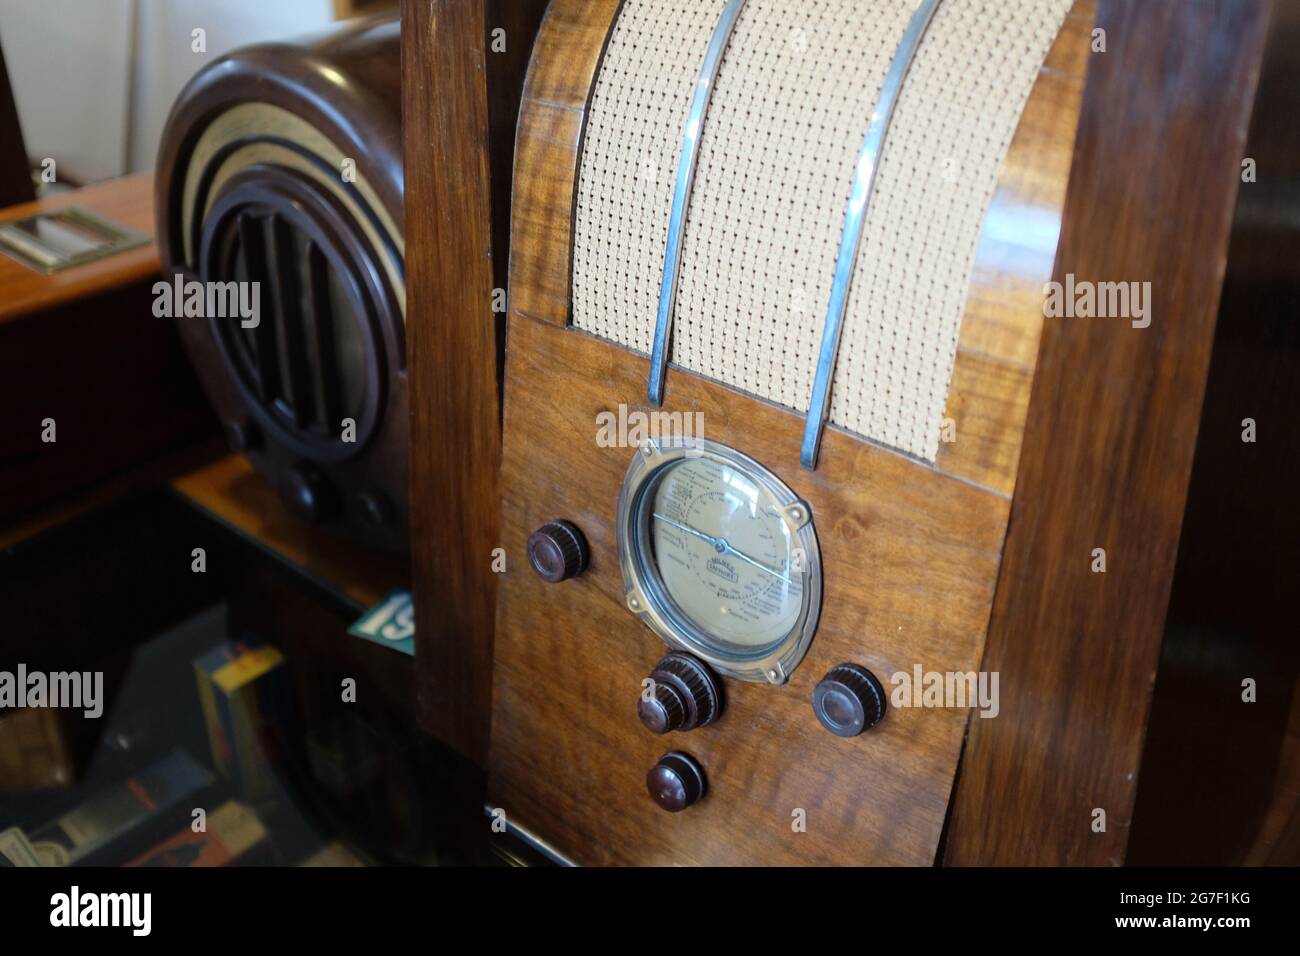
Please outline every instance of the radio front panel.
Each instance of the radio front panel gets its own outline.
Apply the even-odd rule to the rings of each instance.
[[[1003,543],[1084,79],[1093,5],[1041,0],[1012,3],[581,2],[554,0],[538,38],[521,112],[515,176],[502,490],[502,544],[515,559],[500,587],[495,648],[490,801],[512,821],[581,863],[933,863],[970,712],[966,707],[890,706],[896,676],[978,672]]]

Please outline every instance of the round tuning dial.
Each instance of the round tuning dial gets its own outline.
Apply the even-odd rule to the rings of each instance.
[[[722,697],[719,683],[705,664],[685,653],[673,652],[661,658],[650,675],[651,686],[638,702],[638,717],[647,728],[658,735],[676,730],[687,731],[712,723],[720,714],[722,707]]]
[[[527,546],[529,560],[536,572],[545,580],[551,583],[558,583],[581,574],[587,567],[589,556],[587,542],[579,529],[569,521],[557,520],[543,525],[530,536]]]
[[[680,812],[697,802],[705,793],[707,785],[703,768],[690,756],[677,750],[664,755],[647,775],[647,788],[653,800],[663,809],[670,812]]]
[[[873,726],[884,717],[886,706],[884,689],[874,675],[860,665],[845,663],[832,668],[814,689],[812,699],[814,713],[825,728],[837,736],[852,737]]]

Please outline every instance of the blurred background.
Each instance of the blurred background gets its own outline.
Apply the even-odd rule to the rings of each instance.
[[[393,0],[97,0],[0,0],[0,48],[9,74],[28,157],[37,168],[46,157],[56,160],[60,189],[153,169],[162,129],[171,105],[186,82],[205,64],[235,48],[251,43],[300,36],[343,20],[397,6]],[[203,29],[206,51],[195,51],[194,30]]]

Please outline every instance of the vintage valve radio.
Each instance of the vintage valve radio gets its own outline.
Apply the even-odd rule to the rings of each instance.
[[[276,484],[287,504],[301,516],[381,548],[407,548],[407,426],[403,193],[399,29],[395,16],[360,21],[320,39],[246,47],[209,64],[185,88],[171,112],[161,146],[157,184],[158,229],[167,280],[176,282],[177,300],[208,305],[203,315],[177,318],[186,348],[234,444]],[[235,300],[226,290],[239,292],[242,311],[221,305]]]
[[[1004,547],[1018,482],[1050,284],[1067,207],[1078,128],[1100,138],[1101,120],[1079,124],[1093,58],[1106,44],[1088,0],[553,0],[536,43],[519,121],[514,192],[503,471],[502,543],[533,566],[502,578],[496,625],[489,805],[578,863],[934,863],[968,729],[998,711],[997,660],[987,642],[996,592],[1003,605]],[[1165,82],[1166,105],[1221,94],[1225,129],[1239,130],[1244,88],[1223,54],[1183,89]],[[1205,201],[1216,242],[1225,236],[1237,160],[1227,147],[1225,201]],[[1125,313],[1103,320],[1140,337],[1145,307],[1139,283]],[[1258,52],[1255,28],[1239,10],[1232,49]],[[1095,96],[1114,103],[1117,65],[1098,78]],[[1133,47],[1114,55],[1134,70],[1157,69]],[[1115,16],[1132,29],[1143,5],[1117,3]],[[1206,4],[1185,36],[1228,13]],[[1185,78],[1195,69],[1172,58],[1161,66]]]

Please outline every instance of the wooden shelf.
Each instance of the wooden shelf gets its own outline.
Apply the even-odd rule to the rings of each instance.
[[[52,275],[42,274],[0,254],[0,323],[25,315],[128,286],[158,276],[160,268],[157,246],[152,243]],[[118,224],[150,236],[154,236],[153,174],[141,174],[106,182],[0,210],[0,223],[72,206],[86,208]]]
[[[172,488],[198,507],[360,607],[369,608],[395,588],[410,586],[410,565],[404,556],[363,551],[346,539],[302,523],[289,514],[273,488],[254,469],[242,455],[230,455],[173,480]]]

